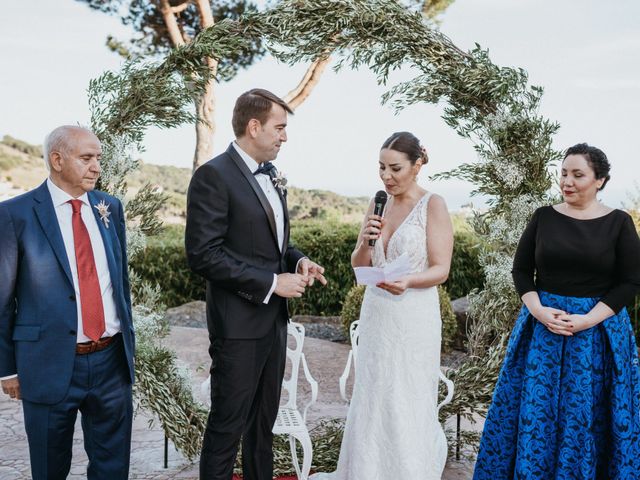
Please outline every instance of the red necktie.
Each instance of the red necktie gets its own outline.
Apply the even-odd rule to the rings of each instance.
[[[78,278],[84,334],[93,341],[98,341],[101,337],[105,330],[104,314],[101,291],[89,234],[81,216],[82,200],[70,200],[73,212],[72,222]]]

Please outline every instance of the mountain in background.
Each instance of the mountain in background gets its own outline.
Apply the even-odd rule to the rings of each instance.
[[[6,135],[0,142],[0,201],[27,191],[41,184],[48,175],[42,156],[42,148]],[[287,199],[291,218],[295,220],[328,220],[353,223],[359,223],[368,207],[369,199],[365,197],[347,197],[325,190],[306,190],[289,186]],[[141,163],[140,168],[127,178],[129,193],[134,194],[143,185],[148,182],[159,187],[169,197],[161,212],[162,218],[168,223],[185,223],[186,193],[191,176],[191,169]]]

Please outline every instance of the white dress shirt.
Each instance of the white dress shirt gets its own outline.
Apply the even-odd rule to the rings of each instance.
[[[254,177],[260,186],[266,197],[274,213],[278,243],[281,250],[284,240],[284,208],[279,196],[268,174],[257,174]],[[252,173],[259,167],[259,163],[242,150],[236,142],[232,142],[233,146]],[[277,274],[274,273],[274,279],[270,290],[263,302],[268,303],[277,285]]]
[[[118,317],[115,302],[113,296],[113,289],[102,237],[96,219],[92,210],[94,208],[89,202],[88,195],[85,193],[77,199],[82,201],[81,216],[89,234],[98,276],[104,310],[105,326],[106,331],[103,333],[103,337],[112,336],[121,331],[120,321]],[[61,231],[74,285],[77,310],[77,343],[91,341],[91,339],[84,335],[82,319],[81,302],[76,261],[72,222],[72,206],[68,202],[74,198],[54,184],[51,180],[47,178],[47,184]]]

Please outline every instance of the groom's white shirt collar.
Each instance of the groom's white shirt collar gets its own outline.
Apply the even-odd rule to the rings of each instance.
[[[259,167],[259,163],[248,154],[238,145],[236,141],[232,142],[232,144],[235,149],[247,166],[249,170],[252,174]]]

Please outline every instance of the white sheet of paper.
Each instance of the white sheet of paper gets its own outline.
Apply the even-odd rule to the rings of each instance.
[[[407,253],[403,253],[402,255],[386,265],[382,268],[376,267],[354,267],[357,283],[360,285],[375,285],[382,282],[392,282],[397,280],[410,273],[411,271],[410,259]]]

